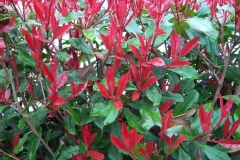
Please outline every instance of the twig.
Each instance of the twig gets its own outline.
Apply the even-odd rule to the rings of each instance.
[[[15,160],[21,160],[7,153],[0,149],[0,152],[9,157]]]

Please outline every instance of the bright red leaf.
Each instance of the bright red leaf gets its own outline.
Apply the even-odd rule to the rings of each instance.
[[[102,96],[108,99],[109,97],[110,99],[110,95],[108,91],[102,83],[98,82],[96,84],[98,87]]]
[[[207,133],[212,125],[211,120],[212,110],[210,111],[204,111],[204,108],[201,102],[199,110],[199,117],[203,132],[206,132]]]
[[[103,160],[104,158],[104,154],[101,153],[97,151],[92,150],[88,150],[87,153],[91,158],[98,160]]]
[[[156,28],[154,31],[155,35],[158,36],[159,35],[166,34],[166,32],[160,28]]]
[[[238,120],[234,122],[228,134],[227,139],[229,139],[236,131],[240,125],[240,119],[238,119]]]
[[[148,141],[146,144],[146,149],[142,148],[138,148],[137,151],[143,155],[147,160],[151,160],[151,157],[150,157],[153,151],[154,142],[152,142]]]
[[[229,118],[227,118],[224,125],[223,132],[223,137],[226,137],[229,131],[230,126],[230,122]]]
[[[65,84],[69,77],[69,75],[67,71],[65,71],[61,72],[57,77],[56,82],[56,89],[59,89],[60,88]]]
[[[160,136],[169,128],[173,126],[173,121],[172,123],[173,117],[173,110],[171,110],[167,112],[162,118],[162,123],[161,132],[159,133],[159,137]]]
[[[66,24],[68,25],[64,25],[58,28],[56,32],[53,36],[53,40],[52,41],[56,40],[54,39],[59,39],[60,38],[67,32],[71,29],[72,25],[70,24]]]
[[[146,63],[149,64],[156,66],[164,66],[165,64],[163,60],[164,59],[162,59],[158,57],[151,59]]]
[[[211,140],[211,142],[217,143],[226,148],[231,149],[239,149],[240,147],[240,140],[227,139],[224,139],[220,140]]]
[[[185,56],[187,54],[196,46],[199,39],[199,37],[196,37],[192,39],[187,42],[184,46],[179,54],[179,58]]]
[[[87,148],[91,145],[97,134],[96,133],[92,134],[91,132],[91,128],[89,124],[86,124],[82,126],[82,139]]]
[[[162,113],[166,112],[174,103],[175,102],[170,100],[165,102],[160,106],[159,107],[159,111]]]
[[[226,118],[229,114],[232,106],[233,105],[233,101],[232,98],[229,98],[223,107],[223,100],[221,94],[219,95],[220,101],[221,115],[221,119],[222,119]]]

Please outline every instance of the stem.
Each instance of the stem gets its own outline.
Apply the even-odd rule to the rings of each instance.
[[[51,149],[41,136],[37,131],[33,125],[28,117],[25,117],[23,116],[25,120],[28,124],[30,128],[39,139],[49,152],[52,156],[54,155],[53,151]],[[13,95],[15,103],[17,106],[18,110],[20,113],[21,115],[22,109],[17,99],[17,96],[15,86],[12,75],[12,73],[10,70],[9,74],[5,73],[7,74],[9,79],[11,83]]]
[[[9,157],[15,160],[21,160],[7,153],[0,149],[0,152]]]

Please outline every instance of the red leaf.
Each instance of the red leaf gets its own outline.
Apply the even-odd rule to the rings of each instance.
[[[35,53],[36,53],[36,50],[33,38],[32,38],[28,32],[26,30],[22,29],[22,31],[24,34],[28,47]]]
[[[173,148],[177,148],[181,142],[185,141],[186,138],[183,136],[179,136],[175,142],[174,146],[173,147]]]
[[[164,66],[165,64],[163,60],[164,59],[162,59],[158,57],[157,57],[153,59],[151,59],[146,63],[149,64],[156,66]]]
[[[128,81],[128,73],[125,73],[125,74],[121,76],[118,82],[118,85],[116,95],[117,98],[121,96],[127,85]]]
[[[11,18],[4,20],[0,21],[0,33],[4,32],[8,32],[13,29],[16,21],[16,17],[14,16],[11,17]]]
[[[154,142],[150,141],[152,142],[148,141],[146,144],[146,150],[149,156],[152,154],[153,150]]]
[[[41,4],[40,2],[36,2],[35,4],[34,2],[34,9],[36,13],[42,24],[43,24],[45,20],[44,15],[45,15],[42,9],[44,8]]]
[[[179,36],[175,30],[174,33],[170,35],[171,49],[171,53],[173,61],[174,60],[177,58],[178,58],[178,52],[182,43],[182,40]]]
[[[154,31],[154,32],[156,36],[164,34],[166,34],[166,33],[163,29],[159,28],[156,28]]]
[[[138,76],[137,68],[135,64],[133,63],[135,62],[131,62],[132,71],[131,69],[135,82],[138,84],[139,81]]]
[[[56,58],[56,56],[54,56],[51,62],[51,71],[54,77],[55,76],[56,76],[58,64],[58,62]]]
[[[173,104],[174,102],[170,100],[165,102],[159,107],[159,111],[162,113],[166,112]]]
[[[56,39],[60,38],[67,32],[71,29],[72,25],[70,24],[66,24],[68,25],[64,25],[58,28],[56,32],[53,36],[53,40],[52,41],[54,41]]]
[[[53,74],[46,65],[42,62],[42,70],[45,77],[52,83],[56,82],[55,81],[55,75],[53,75]]]
[[[76,155],[72,154],[72,160],[83,160],[82,156],[79,154]]]
[[[148,158],[147,152],[142,148],[139,148],[136,150],[146,158]]]
[[[102,34],[100,34],[105,46],[108,51],[112,50],[111,49],[110,38],[109,37]]]
[[[72,95],[70,99],[72,99],[82,92],[84,91],[88,84],[88,82],[87,81],[80,84],[75,85],[74,82],[70,81],[71,86],[72,90]]]
[[[227,118],[225,124],[224,123],[223,133],[223,137],[226,137],[229,131],[230,126],[230,122],[229,118]]]
[[[115,73],[115,69],[113,67],[109,67],[107,73],[106,74],[106,78],[108,89],[109,89],[110,95],[114,95],[115,87],[115,76],[114,78]]]
[[[104,154],[101,153],[97,151],[92,150],[88,150],[87,152],[90,157],[94,159],[101,160],[105,159],[104,158]]]
[[[57,97],[59,98],[55,101],[54,101],[53,105],[56,106],[60,106],[64,104],[65,104],[66,101],[62,98],[64,97]]]
[[[139,91],[133,91],[132,95],[132,99],[133,101],[138,100],[141,94]]]
[[[122,136],[125,146],[129,147],[130,144],[129,143],[130,141],[129,140],[133,137],[131,137],[129,132],[128,129],[124,123],[121,124],[122,130]]]
[[[196,45],[199,39],[199,37],[196,37],[192,39],[187,42],[184,46],[179,54],[178,58],[179,56],[179,58],[184,56],[190,52]]]
[[[171,68],[176,68],[186,66],[192,63],[189,62],[184,60],[175,60],[171,62],[167,67],[168,68],[173,67]]]
[[[84,126],[83,124],[82,131],[82,139],[84,143],[87,147],[88,148],[91,144],[95,138],[97,134],[92,134],[91,132],[91,128],[89,124],[85,124]]]
[[[143,137],[143,135],[138,135],[135,126],[130,132],[129,136],[130,136],[129,140],[130,138],[129,143],[129,148],[133,151],[136,146],[138,143]]]
[[[161,134],[163,133],[169,128],[173,126],[173,121],[172,123],[173,117],[173,110],[168,111],[165,115],[164,115],[162,119],[162,123],[161,132],[160,131],[159,135],[163,135]]]
[[[239,119],[235,122],[234,122],[230,130],[227,138],[230,138],[235,132],[238,128],[240,124],[240,119]]]
[[[221,118],[223,119],[227,117],[229,115],[233,102],[232,98],[229,98],[223,107],[221,107]]]
[[[178,93],[178,91],[181,85],[181,83],[180,81],[177,85],[176,84],[172,90],[172,93]]]
[[[206,111],[205,113],[203,106],[201,102],[199,110],[199,117],[203,132],[207,132],[209,131],[209,127],[212,125],[211,120],[212,111]]]
[[[147,68],[145,68],[142,74],[141,82],[143,82],[150,76],[151,72],[154,67],[155,66],[150,65],[152,66],[150,66]]]
[[[240,140],[225,139],[221,139],[223,140],[211,140],[211,142],[213,142],[217,143],[226,148],[231,149],[239,149],[240,147]]]
[[[62,71],[64,72],[61,72],[58,76],[56,80],[56,89],[58,89],[62,87],[66,82],[68,79],[69,75],[67,71]]]
[[[14,137],[13,142],[13,148],[14,148],[18,145],[20,138],[20,134],[16,134]]]
[[[113,104],[115,108],[120,109],[118,110],[122,111],[123,105],[123,103],[119,100],[113,102],[115,103]]]
[[[95,55],[100,59],[104,59],[104,57],[102,53],[98,52],[94,52]]]
[[[121,140],[116,137],[112,135],[110,135],[110,139],[111,141],[114,145],[115,146],[120,149],[126,152],[128,152],[128,150],[125,145]]]
[[[141,57],[139,50],[133,45],[129,44],[129,46],[135,57],[139,59],[140,61]]]
[[[159,81],[157,80],[159,79],[154,76],[151,77],[142,85],[140,90],[143,91],[149,87],[157,81]]]
[[[98,87],[102,96],[106,98],[110,98],[110,94],[109,93],[105,87],[102,83],[96,82],[96,84]]]
[[[1,49],[6,47],[5,44],[5,43],[3,39],[0,39],[0,47]]]

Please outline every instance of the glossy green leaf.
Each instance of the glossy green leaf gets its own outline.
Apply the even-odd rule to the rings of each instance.
[[[191,160],[191,157],[188,153],[184,152],[186,151],[181,148],[183,147],[179,147],[179,159],[186,160]]]
[[[161,95],[160,93],[159,95],[159,91],[153,86],[149,88],[146,90],[146,95],[148,98],[148,99],[152,101],[154,106],[157,105],[159,105],[161,101],[162,96]]]
[[[112,105],[110,112],[106,112],[108,113],[108,115],[104,121],[104,123],[103,121],[104,125],[110,124],[110,123],[114,122],[117,117],[117,116],[119,112],[119,110]]]
[[[213,26],[210,20],[209,19],[205,19],[197,17],[194,17],[190,18],[186,19],[186,20],[192,29],[193,28],[195,30],[203,32],[203,33],[209,37],[213,37],[211,38],[216,39],[218,38],[218,32]]]
[[[34,134],[30,134],[30,135],[28,139],[28,155],[30,160],[35,159],[36,157],[37,150],[40,144],[40,139]],[[42,128],[40,127],[38,127],[37,130],[40,135],[42,134]]]
[[[174,72],[185,78],[194,79],[198,79],[199,77],[198,73],[193,67],[189,66],[184,66],[186,67],[174,68],[168,69],[171,70],[173,72]]]
[[[64,147],[62,148],[58,157],[56,158],[60,160],[60,159],[65,160],[66,160],[72,157],[72,154],[76,155],[79,151],[79,146],[77,145],[73,145],[75,146]]]
[[[183,136],[184,136],[189,140],[191,141],[194,140],[194,136],[193,136],[191,131],[187,129],[182,125],[177,125],[179,126],[174,126],[170,128],[166,131],[166,133],[170,138],[173,134],[177,134]]]
[[[133,20],[131,21],[130,22],[126,27],[127,32],[132,33],[136,35],[137,34],[141,34],[142,32],[143,31],[139,28],[139,24],[138,26]]]
[[[18,59],[24,63],[33,67],[37,66],[36,65],[36,64],[32,57],[27,51],[22,49],[23,48],[19,48],[18,53]]]
[[[93,55],[93,51],[90,45],[87,44],[83,38],[70,38],[69,41],[72,46],[78,50],[84,52],[84,53]]]
[[[123,160],[123,154],[118,150],[120,149],[118,149],[114,146],[111,144],[108,148],[108,154],[107,154],[109,158],[110,159]]]
[[[87,39],[91,42],[93,42],[96,37],[96,30],[92,28],[85,30],[83,30],[83,32]]]
[[[175,102],[184,102],[184,99],[182,95],[177,93],[173,93],[168,91],[167,92],[163,92],[162,95],[162,102],[168,101],[169,100],[173,100]]]
[[[151,160],[163,160],[164,158],[164,156],[162,155],[151,155]]]
[[[197,102],[199,97],[199,94],[196,90],[192,90],[190,93],[184,96],[184,102],[180,102],[175,106],[174,115],[179,115],[184,113],[189,109],[193,107],[193,104]]]
[[[25,128],[25,119],[22,117],[18,122],[18,128],[21,130]]]
[[[222,159],[226,160],[230,160],[230,158],[227,153],[225,153],[216,149],[216,148],[211,147],[207,145],[201,144],[199,144],[199,146],[207,156],[210,160],[224,160]]]
[[[27,141],[28,137],[29,134],[32,133],[31,131],[25,134],[24,135],[19,141],[18,145],[14,148],[14,153],[18,153],[17,154],[23,150],[23,146],[26,141]]]
[[[69,12],[66,16],[62,16],[60,13],[57,17],[60,19],[60,25],[65,24],[69,22],[82,16],[84,15],[80,12]]]
[[[227,70],[226,75],[225,77],[230,80],[234,81],[235,83],[240,84],[240,73],[238,69],[232,66],[228,66]],[[223,71],[223,67],[220,67],[220,70]]]
[[[0,108],[0,113],[2,113],[2,111],[6,108],[11,106],[8,105],[1,105]]]
[[[66,53],[67,52],[58,52],[58,54],[56,54],[57,61],[58,60],[62,62],[65,62],[71,58],[71,55]]]
[[[218,58],[218,57],[220,53],[217,41],[216,40],[211,38],[212,37],[206,37],[205,41],[206,45],[206,49],[207,51],[210,55],[212,61],[216,64],[217,64]]]
[[[145,131],[143,127],[142,126],[142,120],[131,112],[129,109],[123,108],[123,113],[126,117],[127,121],[130,126],[130,127],[134,128],[132,127],[136,127],[137,131],[142,134],[146,132]]]
[[[75,123],[74,118],[70,115],[64,119],[64,123],[63,124],[65,128],[70,134],[75,135],[76,135]]]
[[[152,106],[150,102],[150,104],[148,103],[143,103],[141,104],[140,113],[143,123],[142,126],[147,130],[148,130],[155,125],[160,126],[161,126],[161,118],[160,113],[158,107],[159,106]]]
[[[46,118],[48,113],[48,109],[46,108],[38,108],[36,109],[32,112],[28,114],[29,119],[31,120],[34,127],[38,127],[40,125],[44,122]]]

